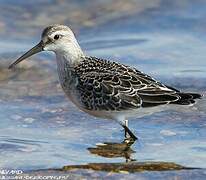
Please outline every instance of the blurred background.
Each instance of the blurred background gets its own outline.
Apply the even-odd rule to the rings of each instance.
[[[206,36],[206,0],[172,0],[82,0],[39,0],[31,1],[0,0],[0,125],[0,147],[1,159],[0,168],[7,167],[20,168],[33,170],[43,168],[55,168],[70,164],[80,164],[92,162],[124,162],[126,157],[107,158],[91,154],[87,149],[95,146],[97,142],[112,141],[122,141],[123,133],[118,125],[114,122],[96,119],[81,112],[67,100],[58,82],[55,58],[54,54],[45,52],[36,55],[20,64],[15,70],[7,70],[8,65],[40,40],[41,32],[47,26],[55,23],[68,25],[74,32],[81,46],[86,54],[109,59],[133,66],[165,83],[185,91],[193,91],[205,94],[206,80]],[[139,161],[171,161],[182,165],[196,167],[206,167],[205,119],[206,115],[205,105],[205,99],[201,99],[194,107],[188,108],[177,107],[176,110],[170,110],[153,114],[142,119],[131,121],[131,128],[141,140],[133,146],[133,158]]]

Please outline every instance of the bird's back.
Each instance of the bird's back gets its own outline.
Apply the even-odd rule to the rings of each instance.
[[[194,99],[202,97],[201,95],[192,93],[183,93],[173,88],[167,86],[159,82],[147,75],[141,72],[134,68],[115,62],[105,60],[93,57],[85,57],[83,61],[74,68],[75,73],[77,78],[76,89],[80,97],[81,105],[84,108],[88,110],[103,111],[119,111],[135,109],[141,107],[151,107],[159,105],[170,104],[177,104],[188,105],[194,103]]]

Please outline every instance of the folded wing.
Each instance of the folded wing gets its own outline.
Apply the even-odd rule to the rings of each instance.
[[[82,103],[87,109],[98,110],[117,110],[115,111],[132,109],[142,107],[149,107],[166,104],[172,103],[173,104],[185,104],[183,105],[194,103],[194,99],[201,97],[199,94],[183,93],[173,88],[167,86],[159,82],[147,75],[133,68],[114,62],[99,59],[92,57],[86,60],[90,62],[84,63],[76,67],[76,71],[78,78],[77,88],[81,97]]]

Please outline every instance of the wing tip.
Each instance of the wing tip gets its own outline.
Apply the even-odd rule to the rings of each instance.
[[[178,101],[174,102],[171,103],[173,104],[186,105],[190,105],[195,103],[196,102],[195,99],[200,99],[204,96],[202,94],[194,93],[177,93],[180,98]]]

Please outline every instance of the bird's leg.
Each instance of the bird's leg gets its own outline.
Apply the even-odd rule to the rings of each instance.
[[[133,140],[134,141],[138,139],[131,131],[127,126],[123,125],[122,126],[125,130],[125,131],[129,136],[130,137],[126,137],[125,140],[128,139],[128,138]]]
[[[121,124],[124,129],[125,133],[125,140],[123,141],[128,142],[126,141],[130,142],[133,141],[133,142],[138,139],[131,131],[128,127],[128,120],[126,120],[125,120],[123,125],[123,123]]]
[[[126,139],[130,137],[128,133],[125,129],[124,127],[125,136],[125,140]],[[125,120],[124,122],[126,127],[128,127],[128,120]]]

